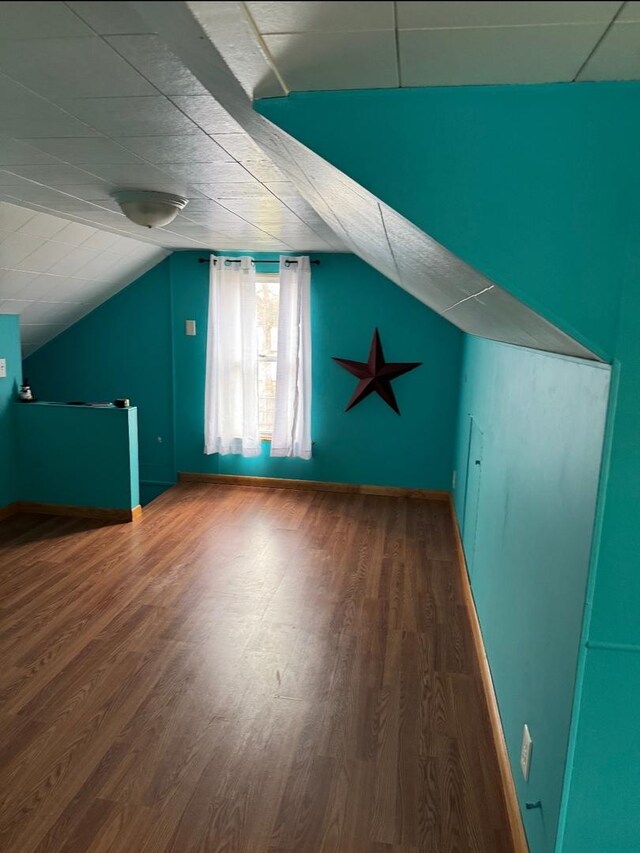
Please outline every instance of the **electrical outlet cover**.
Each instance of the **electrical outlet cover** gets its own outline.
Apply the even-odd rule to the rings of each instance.
[[[521,746],[520,765],[524,779],[528,782],[531,759],[532,743],[532,739],[527,725],[525,724],[523,728],[522,744]]]

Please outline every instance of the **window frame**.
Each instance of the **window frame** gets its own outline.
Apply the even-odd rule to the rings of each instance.
[[[256,290],[260,282],[265,281],[277,282],[278,286],[278,307],[279,309],[280,283],[280,277],[279,272],[256,272],[255,279]],[[258,349],[257,355],[258,367],[258,384],[260,381],[259,376],[260,368],[260,364],[269,363],[273,363],[277,365],[277,350],[275,356],[261,354]],[[260,428],[259,439],[265,442],[271,442],[273,433],[264,433]],[[256,333],[258,329],[258,324],[256,324]]]

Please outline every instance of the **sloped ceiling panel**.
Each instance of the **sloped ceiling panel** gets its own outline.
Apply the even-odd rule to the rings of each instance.
[[[132,4],[221,105],[276,165],[333,231],[340,241],[365,261],[466,332],[496,340],[593,360],[595,355],[517,300],[416,227],[343,173],[253,110],[251,101],[215,46],[215,3],[138,2]]]
[[[67,219],[0,201],[0,313],[20,315],[23,356],[27,356],[158,263],[169,254],[168,250]]]
[[[273,251],[332,251],[336,239],[280,172],[128,2],[97,0],[90,2],[24,2],[5,0],[0,5],[0,200],[46,212],[169,249],[243,249]],[[214,3],[219,22],[229,21],[223,40],[228,55],[241,79],[264,94],[284,93],[251,34],[250,18],[237,16],[237,3]],[[112,195],[123,188],[170,192],[185,197],[189,203],[179,218],[165,227],[146,230],[126,219]]]

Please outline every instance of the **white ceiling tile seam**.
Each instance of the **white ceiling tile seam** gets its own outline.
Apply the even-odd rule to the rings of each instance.
[[[262,36],[247,6],[246,2],[241,2],[241,7],[248,23],[253,32],[266,61],[271,67],[283,90],[283,95],[288,95],[291,91],[280,73]]]

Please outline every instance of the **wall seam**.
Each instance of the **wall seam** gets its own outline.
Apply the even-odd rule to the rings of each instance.
[[[587,641],[586,646],[587,650],[599,651],[640,653],[640,644],[630,644],[601,641]]]

